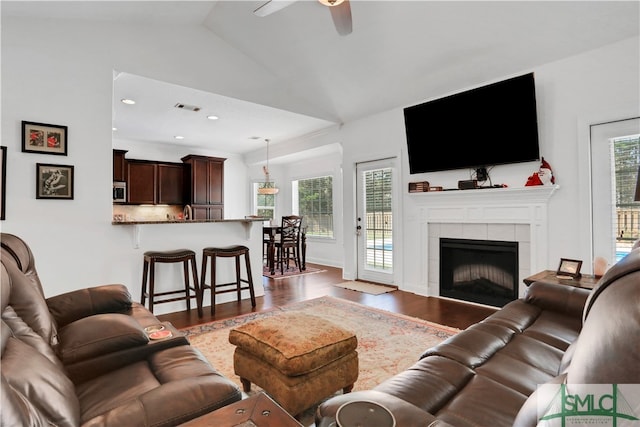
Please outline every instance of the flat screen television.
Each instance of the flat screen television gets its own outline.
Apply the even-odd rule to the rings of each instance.
[[[412,174],[469,168],[478,169],[499,165],[539,160],[539,148],[534,74],[530,73],[406,108],[404,114],[410,172]]]

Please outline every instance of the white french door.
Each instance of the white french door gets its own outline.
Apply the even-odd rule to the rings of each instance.
[[[396,176],[396,160],[392,158],[356,164],[356,171],[356,195],[357,199],[356,214],[357,253],[358,257],[357,279],[386,284],[394,284],[394,233],[393,224],[396,202],[395,186]]]
[[[633,192],[635,188],[635,174],[629,174],[633,182],[622,182],[616,175],[615,147],[617,142],[625,138],[633,137],[637,138],[640,133],[640,118],[635,118],[591,125],[591,188],[592,210],[592,229],[594,256],[602,256],[612,265],[629,250],[633,242],[637,237],[638,223],[638,212],[637,202],[633,203]],[[635,164],[628,165],[632,172],[638,171],[638,164],[637,159]],[[638,154],[636,149],[635,156],[630,156],[637,158]]]

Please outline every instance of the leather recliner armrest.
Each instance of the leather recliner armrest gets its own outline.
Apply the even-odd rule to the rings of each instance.
[[[133,347],[145,345],[149,342],[149,338],[139,323],[129,315],[116,313],[107,313],[86,317],[73,322],[58,330],[59,343],[55,349],[62,363],[66,365]]]
[[[551,310],[581,317],[586,302],[591,290],[577,287],[560,285],[543,282],[534,282],[528,288],[524,300],[528,303],[546,310]]]
[[[59,328],[62,328],[70,323],[82,318],[97,314],[126,312],[131,309],[132,303],[131,296],[128,290],[124,285],[118,284],[110,284],[82,289],[73,291],[52,297],[46,299],[47,306],[56,321]]]
[[[68,375],[75,384],[83,383],[89,380],[116,370],[122,367],[148,358],[153,354],[169,348],[181,346],[186,346],[190,344],[187,338],[168,323],[163,324],[173,333],[172,337],[156,340],[150,340],[145,344],[124,346],[119,350],[115,350],[115,346],[110,348],[111,351],[96,355],[93,357],[64,364]]]

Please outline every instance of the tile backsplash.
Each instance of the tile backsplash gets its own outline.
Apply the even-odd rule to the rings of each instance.
[[[113,215],[114,221],[156,221],[182,219],[183,210],[183,206],[179,205],[155,206],[133,205],[113,205]]]

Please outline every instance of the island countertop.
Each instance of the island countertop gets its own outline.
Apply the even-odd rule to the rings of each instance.
[[[264,220],[261,218],[242,218],[240,219],[196,219],[190,220],[178,219],[156,220],[137,220],[113,221],[111,225],[134,225],[157,224],[178,224],[215,223],[221,223],[228,222],[235,223],[239,222],[244,223],[259,221],[261,222]]]

